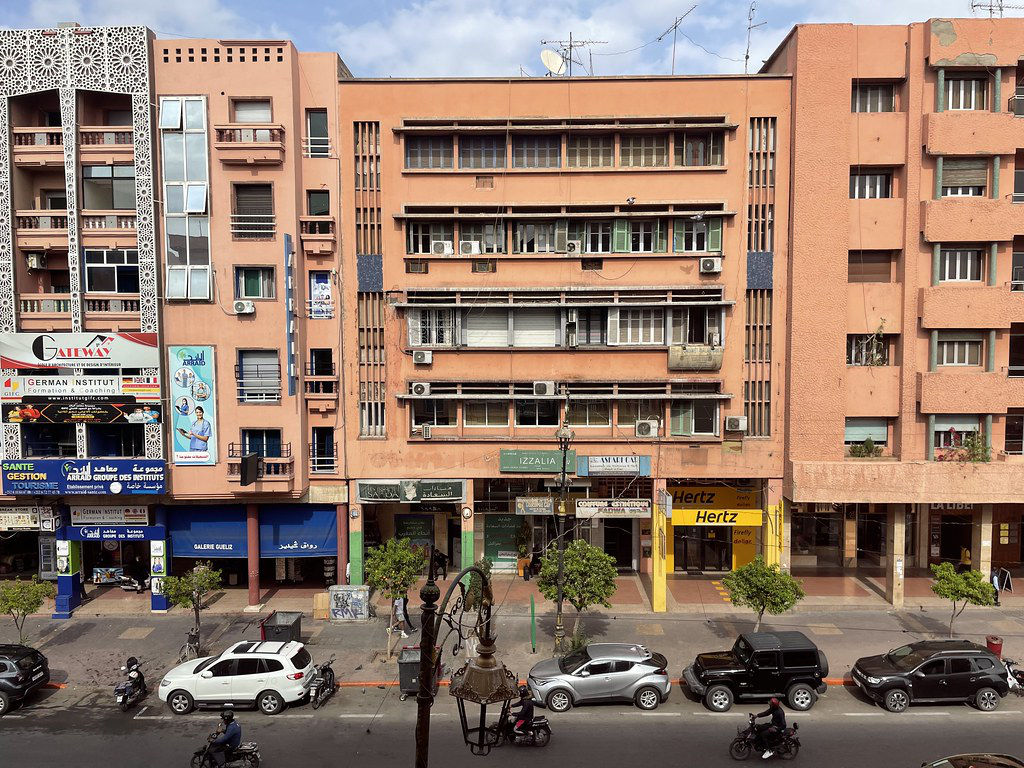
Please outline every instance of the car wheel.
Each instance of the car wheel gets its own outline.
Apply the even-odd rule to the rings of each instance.
[[[278,692],[272,690],[268,690],[260,693],[257,698],[257,706],[265,715],[275,715],[281,712],[285,707],[285,703],[282,697]]]
[[[974,701],[976,707],[981,711],[990,712],[996,710],[999,705],[999,695],[997,691],[991,688],[983,688],[977,692]]]
[[[568,691],[561,689],[550,692],[546,699],[546,705],[549,710],[558,713],[563,713],[568,711],[572,708],[573,704],[572,698]]]
[[[806,684],[796,684],[790,688],[787,694],[787,702],[792,709],[798,711],[807,711],[815,704],[817,697],[816,693]]]
[[[8,713],[11,705],[10,698],[7,693],[0,692],[0,717],[1,717]]]
[[[889,711],[895,713],[899,713],[904,711],[908,708],[910,701],[909,693],[899,687],[886,692],[883,702],[885,708]]]
[[[705,705],[711,710],[717,712],[725,712],[732,708],[734,698],[732,692],[729,688],[723,685],[716,685],[709,688],[705,695]]]
[[[185,715],[193,711],[195,705],[193,697],[185,691],[177,690],[171,693],[167,699],[167,703],[172,712],[178,715]]]
[[[658,690],[653,687],[648,686],[640,689],[635,693],[634,700],[635,705],[641,710],[650,711],[657,709],[661,701],[661,696]]]

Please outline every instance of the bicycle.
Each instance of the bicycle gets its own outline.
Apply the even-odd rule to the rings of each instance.
[[[310,685],[309,691],[311,705],[314,710],[323,705],[336,691],[335,674],[332,667],[335,658],[333,654],[327,662],[314,666],[313,679]]]
[[[200,633],[198,627],[194,627],[189,630],[187,640],[180,648],[178,658],[178,664],[193,660],[198,658],[200,654]]]

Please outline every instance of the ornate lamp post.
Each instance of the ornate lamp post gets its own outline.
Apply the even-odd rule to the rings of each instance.
[[[556,655],[565,651],[565,631],[563,617],[564,563],[565,533],[564,529],[566,512],[566,504],[568,488],[567,469],[567,458],[570,445],[575,436],[574,432],[568,425],[567,419],[568,413],[568,399],[566,405],[566,414],[562,424],[555,433],[562,455],[562,461],[559,481],[560,491],[559,509],[556,516],[557,536],[557,568],[556,583],[557,587],[556,602],[556,617],[554,634]]]
[[[440,593],[432,574],[419,593],[423,601],[420,652],[419,690],[417,694],[416,749],[415,768],[427,768],[429,755],[430,710],[436,694],[435,679],[438,651],[453,632],[457,634],[452,653],[457,653],[467,639],[469,626],[465,623],[466,591],[462,581],[465,576],[475,574],[481,581],[481,596],[475,619],[475,627],[478,638],[478,655],[453,674],[449,693],[457,700],[464,741],[474,755],[486,755],[500,740],[500,727],[507,715],[511,701],[518,696],[517,678],[494,658],[495,644],[491,623],[491,608],[493,596],[489,577],[475,565],[463,569],[453,580],[438,608],[437,603]],[[498,725],[487,726],[487,709],[498,705]],[[457,587],[460,593],[449,611],[448,604]],[[437,641],[443,625],[448,627],[445,639]]]

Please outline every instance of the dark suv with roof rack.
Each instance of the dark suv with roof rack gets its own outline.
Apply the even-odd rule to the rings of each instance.
[[[731,649],[701,654],[683,671],[683,681],[692,693],[703,701],[708,708],[717,712],[729,711],[736,699],[767,699],[773,697],[785,698],[790,707],[798,711],[806,711],[814,705],[818,696],[826,692],[827,660],[823,652],[801,632],[789,631],[770,633],[746,633],[739,636]]]
[[[0,716],[6,714],[14,704],[23,700],[51,680],[46,657],[42,653],[24,645],[10,644],[0,644]]]

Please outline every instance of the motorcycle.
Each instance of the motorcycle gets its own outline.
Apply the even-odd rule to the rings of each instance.
[[[140,670],[140,662],[134,657],[130,657],[121,669],[125,674],[126,680],[118,684],[114,690],[117,706],[125,713],[133,706],[145,698],[148,692],[145,680]]]
[[[224,768],[258,768],[261,759],[257,743],[253,742],[241,743],[238,748],[233,751],[231,758],[224,763]],[[191,768],[215,768],[217,764],[211,750],[214,740],[220,733],[216,731],[208,737],[206,745],[201,749],[194,752],[191,762]]]
[[[533,718],[533,726],[531,730],[521,734],[515,732],[516,717],[512,715],[505,720],[499,727],[499,735],[501,740],[517,746],[526,746],[545,747],[549,742],[552,735],[547,717],[539,716]]]
[[[730,756],[735,760],[746,760],[756,751],[763,748],[755,723],[755,715],[750,713],[747,728],[737,727],[737,737],[731,743],[729,748]],[[774,756],[784,760],[790,760],[795,758],[801,745],[797,735],[798,723],[793,723],[791,727],[787,727],[772,749]]]
[[[309,687],[309,697],[313,709],[317,709],[331,697],[336,692],[335,676],[332,665],[336,657],[332,655],[328,661],[322,664],[314,665],[312,676],[312,681]]]
[[[144,591],[149,589],[151,584],[151,577],[147,577],[141,582],[135,578],[127,575],[119,575],[117,578],[117,585],[123,590],[127,592],[135,592],[140,594]]]
[[[1007,671],[1007,682],[1010,690],[1017,696],[1024,696],[1024,671],[1017,668],[1017,662],[1008,658],[1001,659]]]

